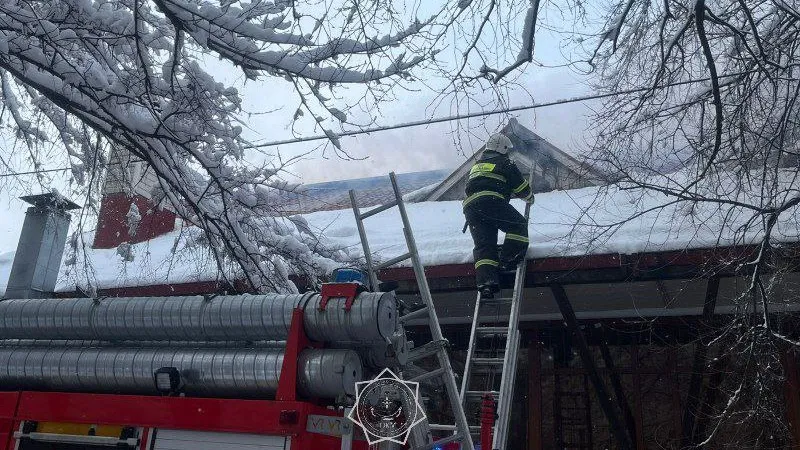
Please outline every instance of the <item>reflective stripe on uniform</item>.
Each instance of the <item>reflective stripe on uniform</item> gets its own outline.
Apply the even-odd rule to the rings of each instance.
[[[519,235],[510,233],[506,233],[506,239],[509,239],[526,243],[529,243],[529,238],[524,236]]]
[[[472,179],[480,177],[484,177],[494,179],[504,183],[506,183],[506,179],[504,176],[490,172],[475,172],[470,174],[469,179]]]
[[[462,202],[463,206],[467,205],[478,198],[486,196],[490,196],[506,200],[504,195],[493,191],[480,191],[469,196]]]
[[[520,185],[513,190],[513,191],[515,194],[520,192],[522,191],[529,186],[528,181],[523,181]]]
[[[496,168],[496,164],[490,163],[477,163],[472,166],[469,175],[469,179],[472,179],[480,177],[484,177],[494,179],[499,181],[506,184],[506,178],[500,174],[494,173],[494,169]]]
[[[497,164],[489,163],[477,163],[472,166],[470,173],[471,174],[478,172],[491,172],[495,169],[496,165]]]
[[[497,261],[489,259],[482,259],[475,262],[475,267],[476,269],[481,266],[484,265],[488,265],[495,266],[495,267],[499,266],[499,261]]]

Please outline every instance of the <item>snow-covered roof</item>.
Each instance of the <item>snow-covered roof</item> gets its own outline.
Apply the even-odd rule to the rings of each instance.
[[[349,190],[355,190],[359,205],[366,206],[373,206],[392,201],[394,195],[389,178],[385,176],[381,176],[315,183],[304,185],[294,192],[286,192],[281,199],[287,203],[281,209],[295,213],[306,213],[314,211],[344,209],[350,206]],[[451,173],[453,169],[444,169],[397,174],[398,186],[403,194],[411,193],[432,185],[438,185]]]
[[[722,207],[712,203],[695,204],[679,203],[651,211],[652,207],[666,203],[668,199],[660,194],[612,186],[587,188],[538,194],[532,210],[529,231],[531,243],[527,258],[535,258],[617,253],[626,254],[706,248],[753,243],[762,235],[759,226],[744,232],[739,228],[753,217],[747,211]],[[188,228],[131,246],[134,261],[125,262],[127,251],[87,249],[87,263],[92,267],[94,283],[99,288],[146,286],[221,279],[217,269],[198,241],[199,230]],[[461,233],[464,222],[460,201],[407,203],[407,209],[422,261],[427,266],[473,262],[471,235]],[[361,248],[352,210],[348,209],[315,212],[304,216],[310,228],[330,244],[347,248],[353,256],[361,256]],[[371,249],[378,260],[385,260],[405,252],[405,243],[398,213],[395,207],[365,221]],[[800,240],[797,207],[782,214],[773,235],[774,241],[795,242]],[[57,290],[74,291],[77,275],[83,272],[84,261],[63,262]],[[8,252],[0,256],[0,286],[4,285],[12,258]],[[514,205],[521,210],[524,204],[515,201]]]
[[[510,138],[514,146],[510,155],[524,173],[534,171],[533,192],[545,192],[557,189],[570,189],[595,185],[602,185],[605,178],[600,172],[588,164],[580,162],[545,139],[519,123],[516,119],[512,118],[500,131]],[[421,196],[420,200],[433,201],[463,199],[464,188],[471,168],[482,155],[485,146],[481,146],[456,169],[437,185]]]

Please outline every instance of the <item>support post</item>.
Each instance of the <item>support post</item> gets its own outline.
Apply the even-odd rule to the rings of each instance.
[[[619,375],[616,369],[606,341],[607,334],[604,326],[602,339],[600,341],[600,348],[602,357],[605,365],[608,370],[611,383],[615,396],[618,408],[622,412],[629,435],[632,442],[637,442],[636,433],[636,427],[633,415],[628,402],[627,401]]]
[[[310,343],[304,331],[304,312],[302,308],[295,308],[292,314],[292,318],[283,359],[276,396],[276,400],[281,401],[295,401],[297,398],[297,374],[299,353],[310,345]]]
[[[695,419],[698,413],[698,409],[704,376],[708,347],[710,339],[703,328],[695,346],[693,358],[692,370],[687,399],[682,421],[681,448],[693,446]],[[708,279],[702,318],[700,326],[704,328],[710,326],[710,322],[713,317],[719,288],[719,277],[714,276]]]
[[[634,408],[635,412],[634,416],[635,420],[636,446],[636,450],[643,450],[646,448],[644,439],[643,422],[643,418],[641,382],[641,378],[638,348],[638,343],[631,346],[631,350],[633,375],[633,391]]]
[[[528,347],[529,363],[528,396],[528,450],[540,450],[542,447],[542,385],[541,362],[541,345],[538,332],[534,332]]]
[[[667,350],[668,352],[668,361],[670,378],[672,386],[671,393],[671,415],[673,431],[673,437],[676,443],[681,439],[681,397],[680,391],[681,381],[678,364],[678,357],[676,349],[674,347]]]
[[[582,362],[596,391],[599,402],[609,422],[612,433],[618,444],[620,449],[631,450],[632,446],[629,435],[625,431],[624,423],[615,409],[608,391],[601,378],[584,335],[581,331],[574,311],[563,286],[551,283],[550,288],[569,330],[573,333]]]

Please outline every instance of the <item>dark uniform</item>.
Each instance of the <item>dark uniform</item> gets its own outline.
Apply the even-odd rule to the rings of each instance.
[[[466,198],[463,202],[463,209],[474,243],[474,254],[477,284],[482,293],[485,288],[495,292],[499,284],[499,270],[511,270],[525,257],[529,242],[527,220],[508,202],[512,196],[530,201],[533,195],[528,182],[507,155],[492,151],[485,151],[471,169],[466,188]],[[498,229],[506,233],[499,257],[497,247]]]

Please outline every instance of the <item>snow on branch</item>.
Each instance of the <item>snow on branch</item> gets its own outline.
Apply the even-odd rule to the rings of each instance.
[[[505,76],[524,65],[533,61],[534,46],[537,20],[540,8],[540,0],[530,0],[530,5],[526,13],[521,35],[522,39],[522,46],[516,60],[512,64],[501,70],[485,67],[481,69],[484,74],[490,74],[492,80],[495,84],[500,82]]]
[[[72,181],[85,186],[86,203],[95,208],[111,152],[127,152],[156,176],[159,201],[203,231],[203,241],[220,267],[238,264],[238,273],[255,290],[291,291],[290,274],[313,280],[348,255],[282,219],[281,193],[289,189],[281,178],[285,165],[279,158],[256,167],[244,159],[249,145],[242,135],[244,126],[241,94],[208,70],[210,58],[217,57],[236,66],[247,78],[282,80],[302,99],[295,120],[305,112],[322,129],[339,154],[348,155],[336,131],[326,125],[329,118],[345,124],[354,119],[352,110],[333,103],[339,99],[334,90],[360,84],[375,102],[388,100],[390,90],[418,77],[418,72],[431,67],[434,74],[448,73],[434,56],[451,42],[462,42],[457,33],[473,20],[466,11],[480,7],[480,1],[443,2],[428,8],[406,7],[393,2],[363,2],[347,0],[329,3],[278,0],[128,0],[106,1],[78,0],[0,0],[0,101],[7,124],[27,149],[46,144],[63,150],[72,170]],[[519,50],[531,60],[536,10],[532,10],[524,26],[527,38]],[[147,212],[130,208],[128,216],[131,235]],[[481,27],[471,41],[476,49],[485,47]],[[530,0],[514,0],[514,6],[524,8]],[[39,165],[36,151],[24,157]],[[19,151],[16,146],[1,153],[3,162],[8,152]]]
[[[383,69],[364,69],[352,68],[336,63],[333,59],[339,56],[363,54],[369,56],[402,44],[408,39],[418,34],[432,19],[425,22],[415,21],[406,28],[395,34],[358,40],[343,38],[321,43],[316,42],[307,37],[289,33],[280,33],[275,30],[255,25],[242,16],[242,11],[234,8],[221,9],[204,2],[200,4],[178,0],[154,0],[177,28],[185,30],[202,46],[217,52],[234,63],[248,70],[284,73],[322,82],[349,83],[364,83],[402,74],[423,61],[428,55],[418,55],[408,61],[396,60]],[[267,44],[288,44],[293,47],[284,46],[277,50],[260,50]]]

